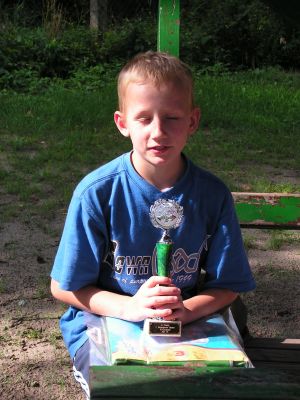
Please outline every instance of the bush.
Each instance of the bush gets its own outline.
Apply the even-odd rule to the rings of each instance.
[[[40,77],[56,77],[67,78],[72,71],[86,62],[91,63],[95,62],[95,54],[97,54],[97,43],[94,37],[89,30],[80,27],[66,30],[57,38],[49,38],[46,31],[41,28],[30,29],[26,28],[14,28],[3,31],[0,38],[1,58],[3,61],[2,71],[12,72],[24,68],[28,68],[37,72]]]
[[[128,20],[123,22],[121,33],[118,26],[114,26],[104,33],[97,34],[82,26],[65,28],[56,38],[48,35],[46,29],[36,28],[31,29],[11,26],[1,32],[0,39],[0,89],[9,88],[16,90],[22,90],[28,87],[28,83],[41,78],[45,84],[50,79],[60,79],[64,80],[76,77],[76,71],[84,71],[89,74],[97,66],[101,69],[101,65],[122,63],[137,52],[156,46],[156,28],[150,20],[145,21],[139,20],[134,22]]]
[[[300,68],[300,41],[299,37],[300,31],[298,27],[292,27],[286,24],[267,6],[258,0],[245,1],[237,0],[228,0],[221,2],[217,0],[204,1],[192,0],[186,1],[181,20],[181,56],[190,63],[202,65],[202,67],[219,63],[230,66],[233,70],[244,68],[259,68],[278,65],[288,68]]]
[[[157,21],[154,9],[150,13],[137,17],[137,11],[131,19],[129,10],[123,18],[110,16],[110,24],[105,32],[94,32],[82,25],[75,26],[61,17],[60,8],[55,8],[46,18],[28,28],[29,24],[19,24],[29,19],[13,18],[11,22],[0,20],[0,89],[11,89],[19,91],[38,91],[57,81],[63,81],[66,86],[76,86],[86,84],[88,88],[98,87],[105,77],[108,69],[116,69],[107,65],[118,67],[138,52],[156,48]],[[186,62],[198,69],[214,74],[244,69],[259,69],[272,66],[280,66],[286,69],[300,69],[300,30],[298,26],[288,25],[273,12],[269,7],[259,0],[227,0],[221,2],[217,0],[181,0],[181,18],[180,57]],[[59,15],[60,19],[53,17]]]

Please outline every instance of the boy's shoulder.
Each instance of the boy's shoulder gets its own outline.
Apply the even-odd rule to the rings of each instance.
[[[87,174],[78,184],[76,188],[74,193],[79,197],[83,196],[88,190],[93,189],[97,190],[106,186],[111,185],[115,178],[125,173],[126,171],[126,159],[127,154],[124,154],[100,166],[96,169]]]
[[[215,190],[218,188],[222,191],[229,191],[228,187],[227,186],[223,181],[223,180],[210,171],[198,166],[194,164],[190,161],[191,175],[192,173],[193,178],[197,183],[203,187],[211,188]]]

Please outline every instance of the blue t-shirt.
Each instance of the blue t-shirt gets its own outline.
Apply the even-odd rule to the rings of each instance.
[[[122,294],[133,295],[147,279],[156,273],[156,261],[155,244],[161,239],[162,231],[152,225],[149,214],[150,207],[157,199],[172,199],[183,207],[183,220],[179,227],[170,231],[173,247],[170,271],[173,283],[181,289],[183,298],[189,298],[197,293],[200,273],[201,269],[205,271],[206,277],[204,288],[226,288],[236,292],[242,292],[254,289],[255,284],[244,249],[239,225],[235,212],[231,193],[221,180],[210,173],[194,165],[190,160],[186,159],[186,169],[184,174],[174,187],[164,192],[160,191],[137,174],[130,161],[130,153],[126,153],[87,175],[79,184],[75,190],[69,208],[64,229],[52,271],[51,277],[59,283],[61,289],[73,291],[88,285],[95,285],[107,290]],[[70,307],[62,317],[60,323],[65,343],[72,357],[87,338],[84,313],[74,307]]]

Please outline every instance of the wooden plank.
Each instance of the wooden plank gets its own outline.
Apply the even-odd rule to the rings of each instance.
[[[276,370],[256,369],[232,368],[222,369],[218,368],[180,367],[126,366],[115,366],[111,367],[91,367],[91,399],[161,399],[215,399],[234,399],[265,399],[274,400],[279,399],[290,400],[300,398],[300,372],[293,370]]]
[[[296,369],[300,371],[300,339],[291,339],[269,338],[251,338],[245,341],[245,350],[255,367],[265,368]]]
[[[275,370],[281,370],[283,369],[287,371],[289,370],[294,371],[298,371],[300,375],[300,369],[299,364],[284,362],[280,361],[276,362],[275,361],[255,360],[257,361],[252,361],[255,368],[262,369],[266,369],[268,374],[270,370],[270,369]]]
[[[265,228],[288,229],[300,229],[300,194],[265,193],[248,193],[232,192],[237,213],[241,227],[254,228]]]
[[[157,45],[158,51],[166,52],[175,56],[179,58],[179,40],[180,18],[180,0],[159,0],[158,11],[158,28]]]
[[[300,369],[299,356],[300,358],[300,351],[290,350],[285,349],[267,348],[246,348],[246,352],[251,361],[255,364],[256,361],[272,362],[277,363],[281,363],[281,368],[286,364],[295,364],[295,368]]]
[[[300,352],[300,339],[298,338],[293,339],[287,338],[272,338],[254,337],[250,337],[250,338],[246,340],[245,345],[248,348],[276,348],[280,349],[299,350]],[[300,359],[299,357],[299,361],[300,363]]]

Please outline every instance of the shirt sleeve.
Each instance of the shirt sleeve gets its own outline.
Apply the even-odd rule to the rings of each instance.
[[[240,227],[235,211],[233,200],[229,189],[225,196],[218,221],[215,229],[208,241],[209,245],[204,269],[206,270],[205,288],[226,288],[236,292],[245,292],[255,289],[255,283],[244,247]]]
[[[106,236],[106,229],[103,217],[101,220],[101,211],[97,216],[92,211],[85,199],[74,195],[70,204],[62,236],[51,273],[51,277],[59,283],[60,289],[74,291],[90,284],[97,284],[99,276],[102,257],[105,250]]]

